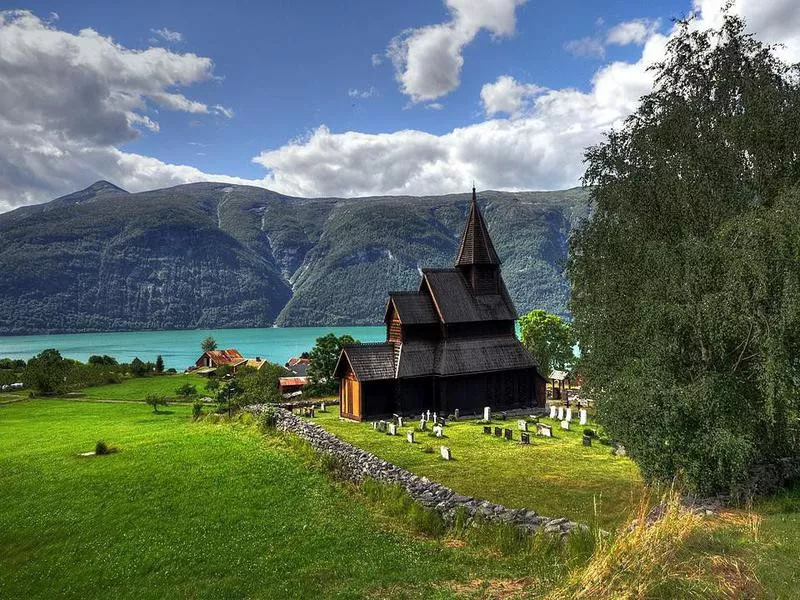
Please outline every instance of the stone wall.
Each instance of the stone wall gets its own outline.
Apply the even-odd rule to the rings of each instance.
[[[565,536],[573,529],[586,526],[572,522],[565,518],[548,518],[527,509],[510,509],[494,503],[457,494],[452,489],[423,477],[417,476],[406,470],[345,442],[315,423],[295,415],[285,408],[275,407],[276,426],[279,430],[292,433],[306,441],[318,451],[330,454],[337,458],[344,471],[353,482],[360,482],[369,477],[382,482],[402,485],[412,498],[427,508],[435,510],[441,514],[447,524],[454,523],[457,509],[462,508],[469,524],[475,519],[496,523],[507,523],[521,528],[530,533],[541,530],[545,532]],[[254,405],[246,409],[258,416],[268,405]]]

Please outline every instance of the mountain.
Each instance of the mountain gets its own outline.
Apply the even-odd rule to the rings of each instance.
[[[220,327],[246,327],[362,324],[380,324],[388,290],[417,288],[421,268],[452,265],[471,197],[470,193],[430,197],[294,198],[260,188],[214,183],[197,183],[133,194],[102,180],[85,189],[47,203],[0,214],[0,334]],[[569,231],[588,212],[587,189],[576,188],[557,192],[480,192],[478,198],[503,265],[505,281],[520,313],[539,307],[563,314],[569,290],[562,273]]]

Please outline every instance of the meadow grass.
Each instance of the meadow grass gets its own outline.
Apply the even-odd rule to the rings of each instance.
[[[555,585],[559,571],[572,560],[569,548],[487,549],[445,536],[431,536],[412,529],[404,516],[389,509],[393,502],[366,494],[354,486],[333,483],[321,469],[309,468],[310,451],[298,452],[298,444],[279,434],[262,435],[252,426],[191,422],[189,407],[177,406],[170,413],[154,415],[144,405],[36,399],[0,406],[0,581],[0,598],[214,598],[237,597],[270,598],[454,597],[462,585],[479,591],[494,582],[525,580],[527,589],[540,594]],[[106,456],[80,457],[102,439],[119,451]]]
[[[118,383],[85,388],[80,391],[81,397],[94,400],[109,400],[142,401],[149,394],[155,394],[162,395],[174,400],[180,399],[174,391],[185,383],[195,385],[200,396],[208,395],[204,389],[207,379],[195,374],[178,374],[176,375],[165,375],[127,378]]]
[[[595,439],[591,447],[582,446],[583,428],[574,423],[571,431],[561,430],[557,422],[546,418],[540,420],[553,426],[554,438],[544,438],[531,433],[531,445],[520,446],[516,418],[495,421],[491,424],[514,429],[514,442],[483,434],[483,424],[473,421],[449,422],[444,431],[446,437],[437,440],[431,432],[416,432],[416,444],[406,442],[406,431],[417,427],[418,423],[413,421],[392,436],[375,431],[370,424],[339,420],[338,406],[330,406],[325,413],[318,412],[313,420],[343,439],[413,472],[444,484],[462,494],[488,500],[514,508],[528,508],[550,517],[562,517],[611,530],[621,524],[636,507],[643,490],[643,484],[636,465],[627,458],[613,456],[610,447],[601,444]],[[441,459],[438,448],[441,444],[451,447],[453,460],[448,462]],[[434,452],[422,452],[424,447],[435,448]]]

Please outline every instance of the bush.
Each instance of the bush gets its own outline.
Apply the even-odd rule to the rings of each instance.
[[[195,401],[192,406],[192,417],[194,421],[198,420],[202,416],[203,412],[203,403],[200,401]]]
[[[192,397],[197,395],[197,390],[195,386],[187,382],[180,386],[175,390],[176,395],[180,396],[187,400]]]
[[[158,406],[167,406],[167,401],[166,397],[156,394],[149,394],[145,399],[145,403],[152,407],[154,413],[158,413]]]
[[[277,413],[274,406],[269,405],[259,415],[258,420],[259,428],[263,431],[274,429],[277,424]]]
[[[107,455],[113,453],[115,450],[107,445],[108,444],[104,441],[101,440],[96,443],[95,450],[95,455]]]
[[[583,432],[583,435],[589,437],[596,437],[596,434],[595,430],[590,428],[586,428]]]

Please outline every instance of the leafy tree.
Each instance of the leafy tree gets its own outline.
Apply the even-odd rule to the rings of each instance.
[[[182,397],[187,400],[197,395],[197,391],[196,386],[187,382],[176,388],[175,392],[178,396]]]
[[[205,384],[205,390],[211,392],[215,392],[219,389],[220,385],[220,381],[218,378],[211,376],[213,377],[209,377]]]
[[[576,342],[571,324],[557,315],[550,314],[543,310],[534,310],[519,319],[522,343],[538,363],[543,376],[547,378],[553,369],[563,369],[572,365],[575,359],[573,349]]]
[[[279,379],[290,374],[288,370],[277,364],[265,362],[260,369],[240,369],[237,376],[241,389],[236,401],[239,406],[277,402],[282,400],[279,390]]]
[[[89,357],[88,362],[89,365],[98,366],[113,366],[118,364],[117,360],[111,356],[105,355],[93,355]]]
[[[63,358],[57,349],[46,349],[28,361],[22,376],[25,386],[41,394],[52,394],[66,391],[66,381],[68,374],[72,367],[73,362]]]
[[[359,342],[347,334],[339,337],[332,333],[330,333],[317,339],[314,347],[309,354],[310,363],[308,370],[309,385],[305,387],[308,394],[314,396],[330,395],[336,393],[337,383],[332,374],[343,346]]]
[[[136,356],[131,362],[130,366],[130,370],[133,375],[137,377],[144,376],[148,371],[147,365]]]
[[[202,351],[205,352],[216,350],[217,346],[216,340],[213,337],[209,336],[202,340],[201,345]]]
[[[243,391],[239,381],[235,378],[222,382],[217,394],[217,399],[220,411],[227,410],[230,417],[233,408],[236,403],[236,397]]]
[[[731,489],[748,477],[754,464],[798,452],[789,430],[798,410],[800,330],[800,194],[796,187],[800,173],[800,87],[797,68],[780,63],[772,50],[744,32],[743,20],[727,14],[720,30],[695,31],[685,22],[668,44],[666,60],[655,68],[655,87],[619,130],[611,131],[604,142],[587,150],[584,183],[591,185],[592,219],[582,223],[571,239],[568,269],[572,285],[571,310],[584,355],[580,365],[608,434],[621,441],[649,479],[668,479],[681,472],[689,486],[702,493]]]
[[[162,355],[158,355],[155,364],[155,372],[160,374],[164,372],[164,363]]]
[[[159,413],[158,406],[166,406],[168,405],[166,397],[158,394],[148,394],[145,399],[145,403],[152,407],[154,413]]]

